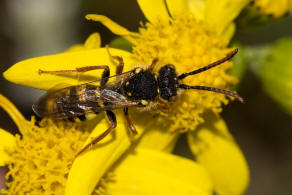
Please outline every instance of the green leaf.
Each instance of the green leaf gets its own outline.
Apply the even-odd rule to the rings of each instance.
[[[241,80],[245,73],[247,69],[247,65],[245,53],[246,53],[245,49],[241,44],[237,42],[237,43],[232,44],[232,47],[238,48],[239,51],[238,51],[237,55],[234,56],[232,60],[234,63],[234,67],[233,65],[232,69],[228,72],[232,75],[236,77],[240,80]]]
[[[264,89],[270,97],[272,97],[283,109],[283,110],[292,115],[292,37],[286,38],[279,41],[273,46],[267,56],[264,60],[260,72],[260,76]]]
[[[110,42],[110,47],[124,50],[131,52],[132,50],[132,44],[127,40],[122,37],[119,37],[115,39]]]

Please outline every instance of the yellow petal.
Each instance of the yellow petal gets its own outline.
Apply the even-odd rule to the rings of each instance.
[[[154,23],[159,19],[165,20],[169,19],[169,17],[167,9],[165,5],[164,0],[137,0],[138,3],[144,15],[150,22]]]
[[[88,49],[93,49],[100,48],[101,46],[101,39],[99,33],[95,32],[97,33],[92,33],[87,39],[84,44],[78,44],[74,45],[67,50],[66,52],[73,52],[80,51]]]
[[[137,121],[141,120],[141,118],[146,121],[153,122],[153,127],[152,125],[148,125],[143,127],[144,131],[142,138],[137,142],[137,148],[150,149],[162,151],[167,152],[171,152],[175,146],[175,145],[180,134],[176,132],[171,132],[168,127],[155,120],[153,117],[153,115],[148,112],[144,112],[142,113],[133,113],[132,115],[133,121]]]
[[[85,45],[85,48],[89,49],[93,49],[100,48],[101,44],[101,41],[100,34],[96,32],[97,33],[92,33],[87,39],[85,42],[84,47]]]
[[[220,36],[222,33],[233,20],[238,16],[241,11],[250,1],[251,0],[232,0],[234,1],[227,0],[219,0],[221,1],[215,0],[206,0],[206,22],[211,25]]]
[[[173,16],[177,14],[180,14],[185,13],[189,11],[188,1],[186,0],[166,0],[167,6],[168,9],[172,17]]]
[[[142,194],[146,195],[159,194],[175,195],[179,194],[202,195],[212,194],[212,188],[210,180],[204,168],[200,165],[190,160],[177,156],[154,150],[140,149],[123,159],[121,163],[117,165],[113,172],[112,182],[105,183],[105,192],[108,194]]]
[[[194,132],[190,132],[188,135],[188,140],[192,151],[195,155],[198,162],[199,163],[204,166],[209,174],[214,186],[216,192],[220,195],[236,195],[243,194],[247,187],[249,182],[249,172],[247,164],[245,159],[241,151],[228,131],[227,127],[222,119],[217,119],[214,116],[206,119],[208,123],[203,125]]]
[[[83,44],[76,44],[72,46],[65,51],[66,52],[73,52],[85,50],[85,48]]]
[[[292,9],[292,0],[288,0],[288,4],[287,8],[291,13]]]
[[[188,6],[190,11],[195,17],[195,18],[199,20],[203,20],[205,19],[205,15],[206,9],[205,11],[206,4],[205,0],[189,0],[188,2]]]
[[[28,59],[17,63],[10,68],[3,74],[6,79],[10,81],[15,83],[24,85],[35,88],[44,89],[49,89],[55,86],[60,83],[65,83],[75,85],[99,79],[102,73],[102,70],[89,71],[78,76],[75,72],[69,75],[39,74],[39,69],[48,71],[53,70],[74,70],[78,67],[90,66],[97,65],[109,65],[111,70],[111,75],[115,74],[115,69],[116,65],[111,61],[107,52],[105,48],[100,48],[98,49],[94,49],[82,51],[74,52],[70,52],[62,53],[54,55],[39,57]],[[111,55],[117,55],[123,57],[125,62],[125,69],[129,69],[129,67],[132,67],[133,63],[129,58],[130,53],[122,50],[110,48]]]
[[[222,34],[223,38],[225,38],[227,44],[228,43],[231,41],[231,40],[235,32],[236,28],[235,23],[232,23],[228,26],[227,27]]]
[[[8,161],[10,160],[10,156],[8,155],[6,151],[7,149],[9,150],[14,148],[15,147],[16,139],[13,135],[6,131],[0,128],[0,166],[5,166]]]
[[[259,12],[263,14],[270,15],[271,15],[276,18],[278,18],[282,16],[286,13],[290,13],[288,12],[291,11],[291,7],[289,7],[289,2],[291,5],[291,0],[279,0],[275,1],[271,0],[256,0],[253,5],[257,10]]]
[[[12,102],[11,102],[5,97],[1,94],[0,95],[0,107],[1,107],[5,110],[15,123],[18,128],[20,132],[25,129],[25,127],[29,124],[23,116]]]
[[[116,23],[107,17],[102,15],[92,14],[87,14],[86,17],[87,20],[91,20],[102,23],[104,25],[113,33],[117,35],[123,36],[125,37],[133,35],[135,35],[135,33],[129,31],[125,28]]]
[[[117,114],[117,127],[114,132],[107,136],[99,143],[95,146],[82,154],[75,160],[70,171],[66,187],[66,195],[92,194],[91,193],[100,179],[105,173],[112,165],[131,145],[131,141],[128,132],[127,126],[122,111],[115,111]],[[155,127],[152,121],[146,120],[142,120],[142,113],[140,113],[140,121],[133,120],[138,133],[135,137],[137,140],[142,135],[145,129],[150,129],[150,127]],[[92,137],[99,135],[109,127],[109,125],[105,118],[101,116],[102,118],[97,125],[85,144],[91,141]]]

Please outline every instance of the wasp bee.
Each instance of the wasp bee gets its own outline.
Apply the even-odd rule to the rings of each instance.
[[[97,137],[93,138],[91,142],[82,149],[77,155],[79,155],[91,146],[97,143],[110,133],[117,125],[116,117],[113,111],[115,109],[123,109],[124,114],[130,130],[134,136],[137,132],[128,112],[128,108],[133,107],[145,109],[149,110],[154,107],[165,109],[168,103],[173,102],[178,95],[180,90],[185,90],[194,89],[211,91],[224,94],[235,98],[242,102],[244,100],[237,94],[226,90],[205,86],[190,86],[181,82],[186,77],[200,73],[219,65],[230,59],[239,51],[236,49],[225,57],[217,61],[199,69],[186,73],[178,74],[173,64],[167,64],[161,67],[157,74],[152,71],[158,59],[153,59],[152,64],[145,68],[138,67],[123,73],[124,62],[122,57],[117,56],[113,56],[108,52],[111,59],[119,61],[116,71],[116,75],[110,77],[110,70],[108,66],[88,66],[71,70],[47,71],[39,70],[39,74],[63,74],[75,72],[78,73],[83,73],[87,71],[98,69],[103,69],[103,71],[99,85],[95,85],[91,83],[87,83],[63,88],[50,90],[37,101],[32,107],[33,111],[40,117],[47,117],[57,119],[71,119],[77,117],[81,120],[85,120],[85,114],[90,113],[98,113],[104,111],[111,124],[110,127]],[[108,82],[111,77],[115,78],[115,82]]]

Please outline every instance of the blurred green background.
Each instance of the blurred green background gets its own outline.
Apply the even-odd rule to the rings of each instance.
[[[100,32],[102,40],[104,46],[116,37],[102,25],[83,19],[86,13],[96,13],[105,15],[129,29],[135,31],[139,25],[139,21],[146,21],[136,2],[132,0],[119,1],[115,0],[100,1],[86,0],[81,1],[61,0],[1,0],[0,5],[0,65],[1,73],[17,62],[23,59],[62,52],[73,44],[84,42],[87,36],[94,32]],[[245,104],[233,102],[226,106],[222,114],[228,125],[231,132],[244,152],[250,167],[251,177],[251,184],[246,194],[250,195],[263,194],[267,195],[280,194],[292,194],[291,182],[292,178],[292,118],[288,115],[268,96],[264,93],[262,85],[252,68],[248,69],[238,87],[238,91],[246,100]],[[292,17],[288,17],[259,28],[243,32],[241,28],[234,38],[243,44],[251,47],[255,45],[272,43],[281,37],[292,36]],[[23,114],[28,118],[32,115],[31,105],[43,92],[38,90],[16,85],[4,80],[1,74],[0,92],[13,101]],[[0,127],[16,133],[17,129],[12,121],[4,111],[0,109]],[[183,137],[175,151],[186,154]]]

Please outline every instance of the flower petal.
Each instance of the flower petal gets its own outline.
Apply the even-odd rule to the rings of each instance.
[[[281,17],[285,14],[290,12],[292,7],[288,4],[292,4],[291,2],[292,2],[291,0],[280,0],[276,1],[270,0],[256,0],[252,6],[256,9],[257,13],[258,12],[265,15],[269,15],[271,17],[277,18]]]
[[[85,45],[81,44],[73,45],[73,46],[69,48],[66,52],[73,52],[80,51],[88,49],[93,49],[100,48],[101,46],[101,41],[100,34],[96,32],[94,33],[92,33],[86,40],[84,44]]]
[[[173,16],[177,14],[185,13],[189,11],[188,2],[187,0],[166,0],[167,6],[168,9],[172,17]]]
[[[84,46],[88,49],[91,49],[100,48],[101,44],[101,41],[100,34],[96,32],[94,33],[93,33],[89,36],[85,42]]]
[[[11,102],[5,97],[1,94],[0,95],[0,107],[1,107],[5,110],[15,123],[21,133],[29,124],[28,120],[27,122],[26,120],[13,103]]]
[[[239,194],[243,194],[246,189],[249,182],[249,173],[247,164],[245,159],[242,153],[232,137],[229,133],[227,129],[226,125],[222,119],[217,119],[213,116],[214,117],[207,118],[208,124],[203,125],[194,132],[190,132],[188,135],[188,140],[192,151],[195,155],[198,162],[204,166],[209,174],[213,182],[215,190],[218,194],[230,194],[234,195]]]
[[[107,136],[99,143],[95,146],[82,154],[75,160],[70,171],[66,187],[66,195],[85,194],[91,194],[97,184],[105,173],[112,165],[130,146],[131,142],[128,132],[127,126],[122,111],[116,111],[117,115],[117,127],[114,132]],[[145,129],[150,129],[150,127],[155,127],[154,121],[145,120],[141,115],[145,113],[140,113],[140,120],[134,120],[136,128],[139,134],[134,137],[137,139],[142,135]],[[104,117],[98,124],[94,130],[89,137],[86,143],[90,142],[92,138],[98,136],[110,126]]]
[[[232,24],[229,24],[222,34],[223,38],[225,38],[227,44],[228,43],[229,43],[233,37],[234,33],[235,33],[236,27],[235,23],[230,23]]]
[[[77,158],[74,161],[69,174],[66,186],[65,194],[68,195],[91,194],[100,179],[108,169],[120,156],[130,145],[130,140],[128,136],[126,126],[124,125],[125,121],[120,119],[123,119],[121,112],[117,118],[117,128],[114,133],[107,136],[102,140],[93,148],[86,151]],[[89,143],[93,137],[95,137],[99,135],[107,129],[110,126],[104,117],[98,124],[93,131],[89,137],[85,144]]]
[[[164,0],[137,0],[138,3],[144,15],[151,23],[155,23],[157,20],[158,19],[166,20],[169,19],[167,8],[166,8]]]
[[[97,65],[109,65],[113,74],[115,71],[115,67],[116,67],[110,59],[108,54],[105,48],[100,48],[98,49],[94,49],[82,51],[62,53],[54,55],[33,58],[22,61],[14,65],[5,72],[4,73],[4,77],[8,80],[15,83],[41,89],[49,89],[55,86],[60,83],[66,83],[71,85],[75,85],[80,84],[86,82],[93,81],[99,78],[102,73],[102,70],[90,71],[84,73],[78,77],[76,73],[68,75],[39,74],[39,70],[74,70],[78,67],[90,66]],[[132,67],[133,63],[129,58],[130,53],[122,50],[110,48],[111,55],[117,55],[123,57],[125,62],[125,69]]]
[[[206,19],[207,23],[211,25],[220,36],[222,33],[233,20],[238,16],[241,11],[250,1],[251,0],[235,0],[237,1],[223,0],[220,1],[216,0],[206,0]]]
[[[212,194],[212,187],[208,175],[203,167],[193,161],[181,157],[154,150],[139,149],[122,160],[113,171],[114,174],[112,182],[105,183],[105,190],[107,194],[161,194],[192,194],[205,195]]]
[[[0,128],[0,166],[5,166],[6,164],[10,159],[10,157],[5,150],[14,148],[15,147],[16,139],[13,135],[6,131]]]
[[[205,18],[205,14],[206,10],[205,9],[206,5],[206,1],[204,0],[189,0],[188,2],[188,6],[190,11],[195,17],[196,19],[200,20],[204,20]]]
[[[125,37],[133,35],[135,35],[135,33],[129,31],[125,28],[116,23],[107,17],[102,15],[92,14],[88,14],[85,16],[87,20],[91,20],[102,23],[104,25],[113,33],[117,35],[123,36]]]
[[[137,121],[141,120],[141,118],[146,121],[153,122],[153,125],[148,125],[143,127],[144,131],[142,138],[141,138],[137,144],[137,148],[150,149],[167,152],[171,152],[175,146],[177,140],[180,134],[181,133],[173,132],[169,131],[169,128],[166,126],[157,121],[153,118],[153,115],[148,112],[145,112],[141,113],[133,113],[132,117],[133,121]]]

